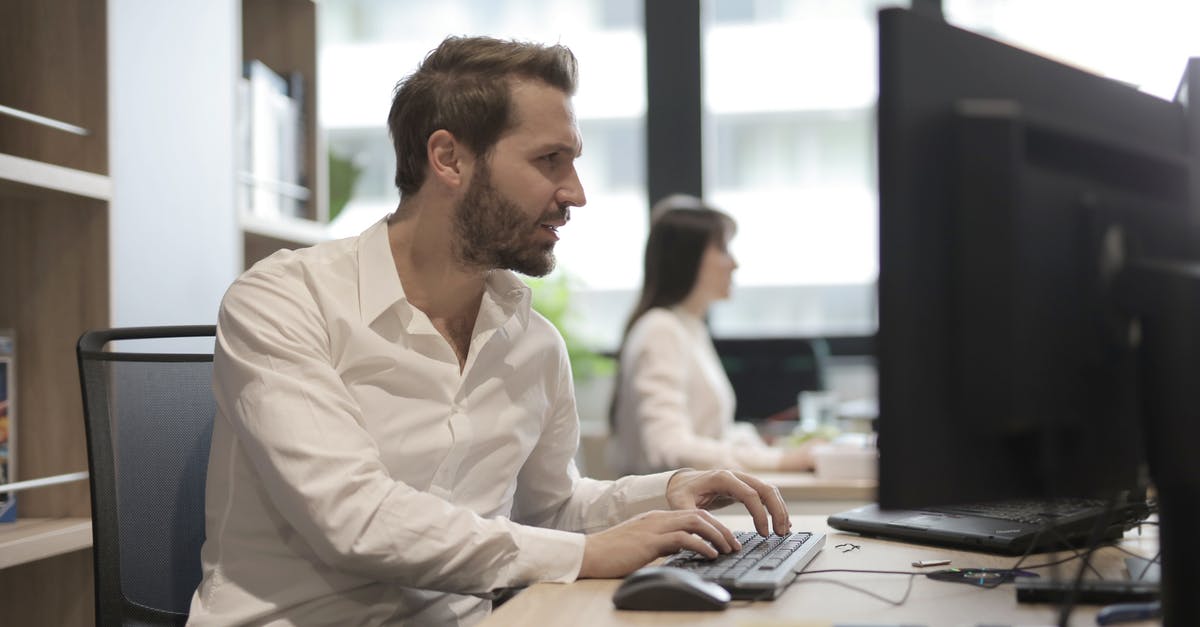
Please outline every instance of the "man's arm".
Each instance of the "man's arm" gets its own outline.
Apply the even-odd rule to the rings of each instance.
[[[713,471],[682,470],[673,475],[667,489],[667,499],[673,511],[649,512],[605,531],[588,536],[579,577],[621,577],[659,557],[687,549],[711,557],[741,548],[732,532],[707,511],[737,502],[743,503],[752,516],[758,533],[767,537],[773,526],[774,532],[781,535],[790,531],[790,519],[778,489],[746,473],[725,470]]]
[[[552,398],[550,413],[542,419],[540,439],[521,469],[514,499],[513,520],[533,525],[587,533],[608,528],[640,513],[668,507],[665,495],[670,473],[627,477],[614,481],[602,481],[581,477],[574,462],[579,442],[579,425],[570,366],[565,345],[555,336],[557,357],[551,363],[556,365],[549,375]],[[546,322],[544,333],[555,333]]]
[[[561,376],[556,410],[545,425],[541,440],[523,469],[518,485],[516,513],[533,524],[556,525],[588,531],[603,529],[587,536],[578,577],[621,577],[657,558],[687,548],[712,557],[740,548],[732,532],[706,510],[742,501],[755,520],[755,526],[761,535],[769,535],[772,521],[777,534],[791,529],[787,511],[777,488],[742,472],[684,470],[656,475],[627,477],[611,482],[580,478],[572,460],[578,444],[578,424],[569,367],[563,350],[559,365]]]
[[[244,276],[227,294],[220,313],[214,367],[215,395],[239,448],[248,459],[272,505],[323,561],[338,569],[379,580],[398,581],[413,587],[461,592],[482,592],[501,587],[524,584],[549,577],[574,578],[578,565],[583,539],[575,534],[521,526],[505,519],[485,519],[470,511],[393,479],[382,462],[376,441],[364,428],[360,409],[334,368],[322,313],[293,277],[258,274]]]

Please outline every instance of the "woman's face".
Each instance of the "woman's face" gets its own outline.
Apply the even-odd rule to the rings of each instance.
[[[696,282],[691,295],[709,302],[728,299],[731,295],[732,279],[733,272],[738,266],[737,262],[728,250],[727,245],[717,242],[711,242],[705,250],[702,257]]]

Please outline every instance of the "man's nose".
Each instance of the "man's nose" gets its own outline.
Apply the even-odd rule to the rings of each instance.
[[[585,192],[576,170],[572,169],[571,173],[564,186],[560,188],[558,196],[558,201],[560,205],[580,207],[584,206],[587,202]]]

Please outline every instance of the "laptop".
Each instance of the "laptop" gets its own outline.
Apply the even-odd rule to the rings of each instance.
[[[1101,541],[1115,540],[1150,514],[1145,502],[1130,502],[1110,509],[1107,500],[1063,498],[1059,499],[1030,499],[961,506],[942,506],[930,508],[885,510],[873,504],[829,516],[826,523],[832,528],[865,535],[916,543],[938,545],[969,550],[1010,555],[1074,548],[1087,548],[1095,529],[1099,527]]]

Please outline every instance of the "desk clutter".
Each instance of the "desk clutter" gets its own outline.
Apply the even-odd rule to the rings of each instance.
[[[973,566],[995,560],[968,553],[927,553],[951,558],[913,560],[911,569],[867,568],[866,564],[878,564],[898,548],[870,542],[840,542],[816,564],[811,563],[826,542],[825,533],[813,537],[792,538],[801,546],[810,539],[816,540],[807,548],[811,554],[782,566],[788,575],[779,579],[783,584],[773,594],[755,596],[752,590],[735,588],[735,577],[716,575],[709,571],[723,571],[743,560],[746,552],[762,552],[762,546],[778,547],[790,541],[783,537],[760,538],[756,549],[747,542],[742,551],[708,560],[686,551],[627,576],[612,593],[612,604],[616,609],[657,612],[709,612],[756,605],[736,604],[736,598],[751,601],[773,601],[798,582],[841,582],[840,588],[855,591],[897,609],[914,600],[913,591],[917,578],[936,584],[951,583],[977,588],[993,602],[1002,597],[1036,610],[1055,605],[1107,606],[1085,610],[1096,613],[1098,625],[1156,618],[1161,611],[1154,559],[1126,557],[1127,569],[1114,577],[1111,570],[1104,571],[1108,579],[1095,579],[1100,570],[1083,577],[1076,576],[1093,558],[1089,551],[1041,556],[1035,559],[1025,556],[1009,566]],[[884,591],[862,579],[842,581],[827,578],[836,573],[909,577],[904,587]],[[739,538],[758,535],[751,532],[739,532]],[[942,594],[924,595],[943,599]],[[1087,568],[1096,568],[1099,560]]]
[[[643,586],[644,597],[635,602],[617,599],[617,590],[625,586],[622,580],[596,580],[566,585],[548,584],[532,587],[504,607],[486,625],[535,624],[563,616],[564,606],[555,599],[568,600],[580,627],[591,625],[625,625],[631,620],[626,611],[638,607],[639,613],[670,612],[670,620],[688,622],[683,612],[706,612],[694,619],[707,625],[740,626],[755,624],[976,624],[984,620],[1008,624],[1052,624],[1063,610],[1066,589],[1075,591],[1069,624],[1110,624],[1153,617],[1156,610],[1158,561],[1156,528],[1150,523],[1145,529],[1126,533],[1117,543],[1107,542],[1095,548],[1012,556],[887,540],[828,529],[822,516],[792,516],[793,527],[824,535],[823,548],[805,565],[793,567],[789,582],[776,597],[741,601],[731,592],[729,601],[697,607],[695,599],[669,602],[655,599],[652,586]],[[730,528],[747,528],[750,516],[718,516]],[[670,569],[663,561],[646,569]],[[695,577],[679,576],[695,583]]]

